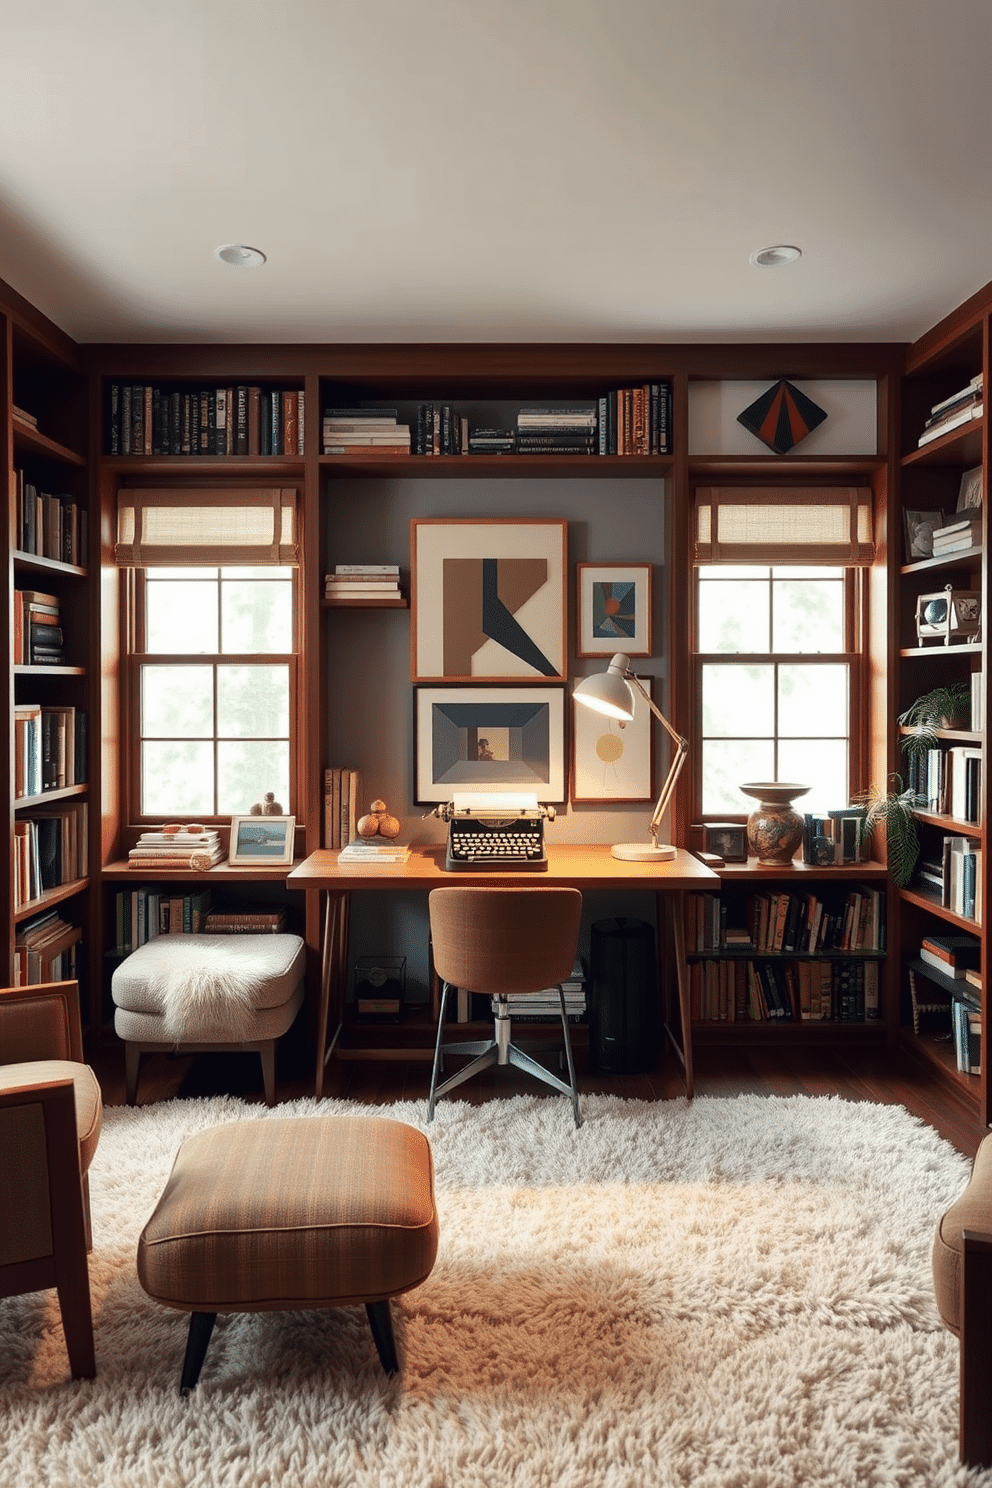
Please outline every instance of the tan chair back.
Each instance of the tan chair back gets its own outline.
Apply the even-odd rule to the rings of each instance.
[[[433,890],[428,898],[435,969],[443,980],[466,991],[508,995],[538,992],[565,981],[572,973],[578,940],[583,896],[576,888],[535,887],[531,888],[447,887]]]

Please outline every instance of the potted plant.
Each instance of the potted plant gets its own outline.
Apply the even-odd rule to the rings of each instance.
[[[898,717],[899,724],[913,728],[914,732],[901,740],[901,747],[911,759],[921,760],[937,742],[937,729],[965,726],[970,698],[970,685],[963,682],[955,682],[945,686],[938,686],[920,697]]]
[[[920,847],[915,816],[916,809],[926,803],[917,792],[904,787],[901,776],[893,774],[890,779],[892,789],[884,791],[873,785],[859,798],[868,808],[858,830],[861,844],[866,844],[875,826],[884,824],[889,872],[896,887],[905,887],[910,881],[919,855]]]

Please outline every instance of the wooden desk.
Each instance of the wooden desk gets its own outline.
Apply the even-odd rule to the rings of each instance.
[[[406,864],[339,865],[336,851],[317,850],[289,873],[287,888],[325,894],[315,1092],[321,1098],[325,1069],[339,1039],[343,1023],[347,959],[347,908],[351,892],[425,891],[441,886],[482,887],[575,887],[582,891],[648,891],[655,892],[659,977],[667,948],[663,928],[666,908],[670,910],[681,1037],[675,1035],[669,1008],[663,1005],[663,1026],[683,1066],[687,1096],[693,1095],[693,1080],[688,973],[685,952],[684,892],[718,886],[718,876],[689,853],[680,849],[674,860],[660,864],[623,862],[611,857],[609,845],[548,845],[548,872],[446,871],[443,866],[444,846],[415,848]],[[328,1040],[332,1002],[338,1026]]]

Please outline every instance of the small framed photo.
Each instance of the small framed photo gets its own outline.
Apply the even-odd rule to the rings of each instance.
[[[652,654],[652,564],[599,564],[581,563],[577,565],[577,622],[576,655],[580,657],[608,656],[620,652],[632,657],[646,657]]]
[[[229,854],[229,863],[233,866],[252,866],[291,865],[293,861],[295,816],[236,815],[232,817]]]
[[[920,511],[905,509],[904,513],[906,552],[907,563],[933,557],[933,534],[935,529],[942,527],[945,523],[944,511]]]
[[[983,473],[980,465],[962,473],[956,507],[957,512],[980,510],[983,502]]]
[[[726,863],[746,862],[748,857],[748,849],[746,825],[737,823],[717,822],[705,824],[706,850],[724,859]]]

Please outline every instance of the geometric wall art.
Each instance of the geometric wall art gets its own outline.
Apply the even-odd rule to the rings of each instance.
[[[603,564],[579,563],[576,568],[577,605],[576,654],[581,657],[608,656],[621,652],[629,656],[647,656],[652,654],[652,631],[651,564]]]
[[[738,422],[776,453],[783,454],[788,452],[826,419],[827,414],[806,395],[785,379],[781,379],[738,415]]]
[[[414,688],[415,798],[419,805],[450,801],[456,791],[485,796],[510,790],[536,794],[541,803],[565,801],[564,725],[564,690],[560,687],[451,687],[421,686]]]
[[[572,738],[573,744],[573,765],[570,797],[573,802],[642,801],[654,799],[652,788],[652,716],[647,705],[639,696],[635,696],[633,719],[625,725],[573,700]],[[639,677],[640,681],[650,695],[652,689],[652,677]]]
[[[561,520],[525,519],[412,519],[411,526],[411,680],[548,682],[565,680],[567,673],[565,576],[567,523]]]

